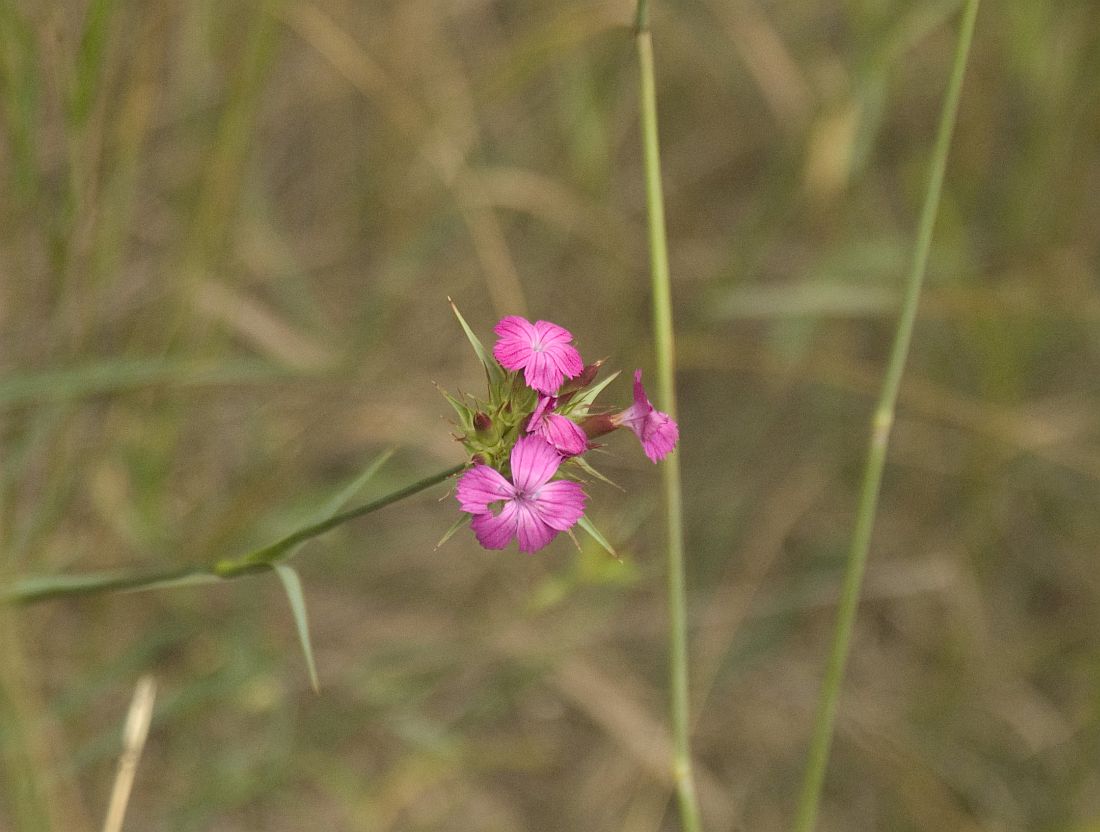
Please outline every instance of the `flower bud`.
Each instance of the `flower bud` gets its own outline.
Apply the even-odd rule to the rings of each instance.
[[[590,364],[585,366],[580,374],[576,377],[565,382],[562,386],[558,393],[559,399],[583,389],[589,385],[594,381],[606,359],[600,359]]]
[[[579,424],[588,438],[592,439],[609,433],[620,427],[610,414],[596,414],[585,417]]]
[[[488,431],[492,426],[492,421],[489,414],[479,411],[473,416],[473,424],[476,430],[480,432]]]

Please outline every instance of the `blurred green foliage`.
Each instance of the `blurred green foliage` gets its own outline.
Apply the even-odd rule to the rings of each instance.
[[[526,313],[568,325],[586,356],[652,369],[630,2],[133,2],[0,2],[0,578],[127,567],[163,568],[213,562],[279,538],[387,446],[403,448],[368,486],[368,499],[461,460],[432,381],[477,390],[482,374],[445,302],[452,295],[483,339],[499,314]],[[597,465],[626,491],[593,484],[590,515],[624,559],[621,566],[586,538],[530,557],[481,550],[465,531],[435,551],[456,504],[424,495],[336,531],[298,557],[322,695],[312,694],[283,590],[273,575],[227,584],[0,610],[0,830],[96,830],[107,802],[126,704],[138,676],[151,669],[162,691],[131,804],[129,828],[179,830],[669,830],[662,566],[654,468],[617,436]],[[1088,0],[986,4],[982,9],[884,492],[822,816],[822,829],[1094,830],[1100,819],[1100,512],[1100,339],[1100,7]],[[950,58],[957,3],[862,0],[833,5],[696,0],[653,5],[680,369],[700,790],[708,829],[780,830],[789,822],[821,672],[874,394],[890,336]],[[602,395],[628,401],[622,378]]]

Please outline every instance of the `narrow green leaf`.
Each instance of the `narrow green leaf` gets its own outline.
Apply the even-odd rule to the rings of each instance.
[[[333,495],[311,519],[311,524],[328,519],[342,509],[381,469],[394,454],[393,448],[384,451],[373,460],[362,473]]]
[[[137,586],[121,589],[121,593],[131,593],[194,586],[222,582],[222,577],[206,572],[197,572],[193,574],[153,581]]]
[[[159,572],[104,571],[78,575],[62,575],[30,577],[16,581],[13,585],[0,589],[0,601],[8,603],[25,603],[53,598],[106,592],[127,591],[139,591],[166,586],[184,585],[211,582],[219,579],[200,569],[192,568],[181,569]]]
[[[588,409],[602,390],[619,376],[621,371],[616,371],[606,378],[577,396],[573,398],[568,409],[571,414],[579,410],[579,415],[587,415]]]
[[[300,642],[308,670],[312,686],[315,692],[319,692],[319,683],[312,650],[305,599],[300,580],[296,571],[288,565],[274,562],[272,566],[282,583],[288,599],[295,621]]]
[[[457,531],[468,523],[471,518],[466,513],[461,513],[459,517],[438,541],[433,550],[437,550],[443,546]]]
[[[506,377],[503,370],[495,359],[487,350],[471,329],[452,300],[447,298],[454,313],[479,359],[485,368],[487,373],[490,385],[498,385],[503,383]]]
[[[291,558],[299,551],[312,536],[303,533],[331,520],[340,510],[381,468],[394,452],[390,449],[377,456],[361,474],[333,495],[309,521],[274,543],[252,551],[237,559],[224,561],[215,567],[215,573],[225,577],[230,572],[242,565],[255,565],[270,564]]]
[[[620,558],[615,549],[599,530],[593,525],[586,515],[582,515],[578,523],[593,539],[615,559],[619,560]]]
[[[263,569],[284,557],[286,552],[293,550],[300,543],[318,536],[348,521],[371,513],[447,479],[464,470],[468,466],[463,463],[414,483],[363,505],[346,510],[314,524],[305,526],[273,543],[250,552],[237,558],[225,559],[216,563],[212,570],[214,574],[226,578]]]

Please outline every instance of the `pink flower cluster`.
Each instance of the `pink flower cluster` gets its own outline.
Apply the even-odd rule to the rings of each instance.
[[[483,360],[491,378],[502,369],[510,372],[491,392],[491,403],[480,403],[465,421],[473,428],[463,439],[474,452],[474,464],[461,476],[455,492],[462,511],[471,515],[470,525],[482,547],[500,550],[516,539],[522,552],[534,552],[546,546],[558,533],[570,530],[583,516],[587,496],[578,482],[563,477],[562,465],[594,447],[589,440],[624,426],[638,436],[645,454],[655,463],[671,452],[678,441],[678,425],[669,415],[655,410],[642,385],[640,369],[634,375],[634,404],[619,413],[590,413],[591,397],[576,399],[593,380],[602,362],[585,366],[569,331],[548,321],[531,322],[519,316],[506,316],[493,328],[498,338],[491,352],[497,367],[486,356]],[[452,400],[462,414],[465,406]]]

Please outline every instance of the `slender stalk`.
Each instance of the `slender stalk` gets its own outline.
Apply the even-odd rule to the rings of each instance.
[[[224,560],[211,567],[188,567],[157,571],[121,571],[62,576],[26,578],[5,589],[0,589],[0,603],[26,604],[53,599],[121,591],[132,591],[212,582],[237,578],[267,570],[290,555],[297,546],[353,519],[372,513],[442,482],[466,468],[463,463],[422,479],[375,500],[332,516],[322,521],[299,529],[276,542],[235,559]]]
[[[376,511],[442,482],[463,470],[467,465],[461,464],[420,480],[369,503],[342,512],[322,521],[298,530],[276,542],[234,561],[223,561],[214,568],[219,577],[233,577],[239,572],[247,572],[274,562],[293,547],[328,531],[351,520]]]
[[[897,329],[881,393],[873,416],[869,446],[848,562],[838,606],[836,627],[823,683],[803,784],[793,828],[797,832],[809,832],[815,828],[831,740],[833,735],[840,688],[849,651],[880,489],[900,384],[909,349],[941,195],[949,148],[957,114],[962,84],[980,0],[968,0],[963,15],[953,65],[936,136],[911,269],[909,273]]]
[[[640,104],[654,320],[658,373],[658,393],[661,405],[674,419],[677,415],[675,380],[675,352],[669,266],[660,165],[653,51],[646,0],[640,0],[637,7],[636,36],[640,74]],[[688,662],[681,475],[679,453],[673,453],[662,464],[668,534],[668,581],[671,718],[674,748],[673,774],[677,792],[682,827],[687,832],[698,832],[701,828],[691,757],[688,682]]]

